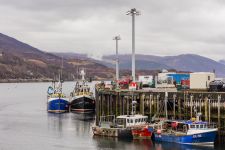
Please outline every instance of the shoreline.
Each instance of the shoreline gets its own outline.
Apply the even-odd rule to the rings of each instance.
[[[0,83],[30,83],[35,82],[33,83],[44,82],[51,82],[54,80],[50,79],[0,79]]]
[[[54,80],[52,79],[0,79],[0,83],[31,83],[46,82],[51,82]],[[62,82],[71,82],[76,80],[65,80]],[[102,79],[98,80],[100,79],[94,81],[104,81],[104,79]],[[107,80],[106,78],[105,80]]]

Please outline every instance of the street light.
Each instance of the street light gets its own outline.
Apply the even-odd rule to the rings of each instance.
[[[116,36],[112,39],[116,41],[116,79],[118,83],[119,77],[119,62],[118,49],[118,40],[121,40],[120,36]],[[118,88],[118,84],[117,82],[117,86]]]
[[[132,78],[134,82],[135,80],[135,15],[138,15],[136,16],[140,15],[140,12],[138,11],[134,8],[132,9],[128,11],[127,11],[126,15],[131,15],[132,17]]]

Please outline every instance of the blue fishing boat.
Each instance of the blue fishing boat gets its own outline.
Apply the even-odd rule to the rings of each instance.
[[[155,141],[166,142],[170,142],[183,144],[200,145],[214,145],[214,143],[218,129],[215,124],[209,122],[203,121],[200,120],[201,112],[197,114],[197,109],[194,109],[195,115],[196,113],[196,118],[192,118],[191,120],[168,120],[167,107],[167,102],[168,92],[165,92],[165,102],[164,106],[165,114],[165,119],[157,121],[156,123],[150,125],[154,128],[153,134],[153,138]]]
[[[171,120],[167,121],[163,121],[156,126],[155,125],[154,135],[154,139],[155,141],[180,143],[182,144],[201,145],[213,145],[215,140],[218,129],[219,128],[216,128],[215,124],[209,124],[208,122],[198,121],[182,121]]]
[[[47,101],[48,101],[47,104],[47,111],[50,112],[55,113],[59,113],[68,112],[69,110],[69,99],[65,96],[66,95],[62,93],[62,82],[59,76],[59,80],[56,86],[54,81],[53,84],[53,86],[50,86],[48,89],[47,94],[48,92]]]

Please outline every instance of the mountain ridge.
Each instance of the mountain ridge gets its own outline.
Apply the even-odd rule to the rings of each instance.
[[[113,69],[107,68],[106,66],[97,63],[93,61],[77,59],[67,58],[63,58],[54,54],[48,52],[42,51],[16,39],[0,33],[0,80],[8,81],[9,80],[17,81],[18,80],[24,80],[35,81],[39,80],[42,81],[54,79],[59,73],[59,71],[63,63],[63,74],[64,80],[74,80],[79,74],[77,70],[80,68],[85,68],[87,71],[87,78],[92,77],[96,79],[107,78],[111,78],[114,76]]]
[[[194,54],[184,54],[173,56],[160,56],[148,55],[144,55],[136,54],[136,61],[138,64],[138,61],[143,60],[150,62],[152,62],[153,66],[159,64],[167,66],[163,69],[173,69],[181,71],[201,72],[211,72],[216,71],[216,74],[221,77],[221,76],[225,76],[225,64],[216,61],[209,58]],[[130,67],[131,61],[131,55],[127,54],[123,55],[119,55],[120,65],[122,65],[124,69],[132,68]],[[105,60],[113,60],[115,59],[115,55],[109,55],[103,57],[103,63],[104,61]],[[147,69],[147,65],[146,68],[140,68],[143,69]],[[139,69],[137,65],[136,69]],[[163,68],[158,68],[161,69]]]
[[[17,79],[40,80],[53,79],[56,74],[58,74],[63,62],[63,75],[66,80],[74,80],[75,76],[78,76],[78,72],[79,68],[85,68],[87,73],[87,78],[92,77],[95,79],[111,79],[115,78],[115,55],[109,55],[103,56],[103,60],[97,60],[90,58],[85,54],[67,52],[61,53],[53,53],[42,51],[16,39],[0,33],[0,79],[6,80],[9,79],[17,80]],[[155,74],[163,69],[182,71],[186,72],[207,71],[213,72],[215,70],[218,76],[225,76],[225,65],[221,62],[217,62],[209,58],[203,57],[199,55],[191,54],[185,54],[174,56],[158,56],[150,55],[136,54],[136,69],[137,75]],[[120,76],[127,76],[131,74],[131,54],[124,54],[119,56],[120,66]]]

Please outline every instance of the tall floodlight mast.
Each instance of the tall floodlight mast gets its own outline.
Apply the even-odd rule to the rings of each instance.
[[[120,36],[116,36],[112,39],[116,41],[116,79],[118,83],[119,77],[119,62],[118,49],[118,40],[121,40]]]
[[[140,15],[140,12],[138,11],[134,8],[130,10],[127,12],[127,15],[131,15],[132,17],[132,78],[134,82],[135,80],[135,16],[138,15],[136,16]]]

